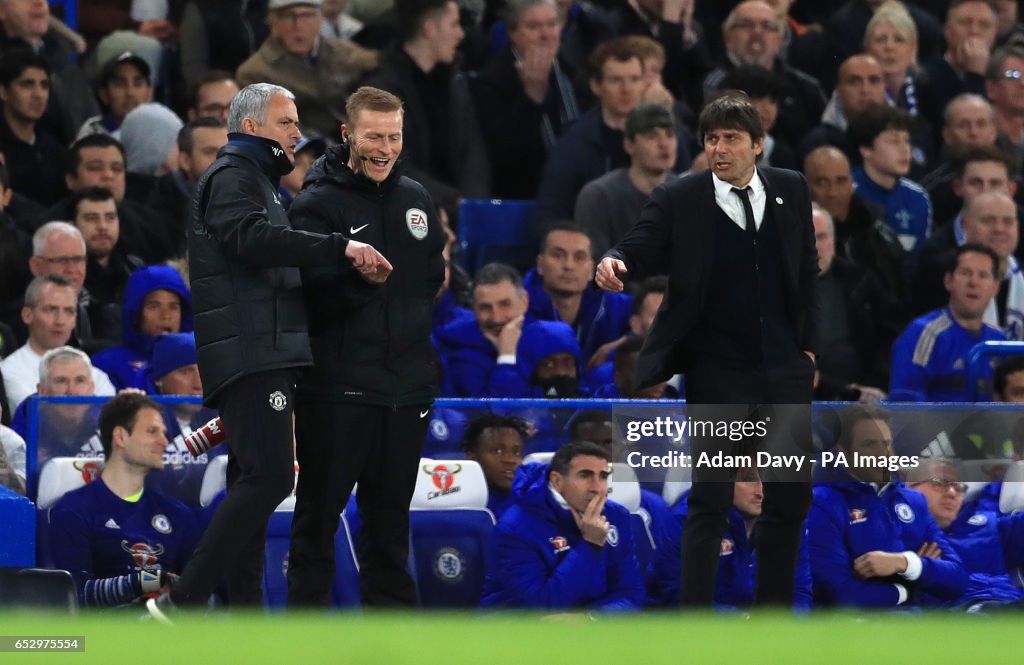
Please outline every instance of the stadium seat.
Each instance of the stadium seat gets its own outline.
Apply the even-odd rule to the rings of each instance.
[[[665,477],[662,493],[662,497],[671,509],[681,496],[690,489],[691,485],[692,468],[684,467],[672,467],[668,471]]]
[[[629,511],[637,558],[643,570],[653,561],[656,548],[656,543],[650,525],[651,516],[641,508],[641,488],[634,470],[626,463],[613,463],[613,469],[609,486],[608,497],[623,506]]]
[[[977,344],[970,349],[967,356],[967,371],[966,386],[973,396],[970,401],[977,402],[992,401],[992,371],[994,363],[1002,360],[1009,356],[1024,354],[1024,342],[1010,341],[989,341]]]
[[[41,469],[36,505],[37,511],[36,536],[36,566],[48,567],[53,565],[49,533],[49,510],[67,492],[77,489],[96,479],[101,474],[104,463],[102,459],[96,459],[65,457],[50,458]]]
[[[209,461],[206,468],[203,479],[200,492],[200,507],[206,508],[212,505],[218,494],[226,488],[226,475],[228,458],[227,454],[216,457]]]
[[[549,464],[554,455],[554,452],[538,452],[526,455],[523,459],[523,464],[534,463]]]
[[[425,607],[474,607],[478,604],[484,581],[486,554],[495,521],[493,514],[486,508],[488,497],[487,485],[480,465],[473,460],[421,460],[412,502],[410,518],[412,547],[415,561],[415,572],[421,604]]]
[[[70,572],[63,570],[49,570],[37,568],[0,569],[0,608],[7,609],[16,608],[45,609],[49,611],[62,610],[72,614],[77,610],[77,594],[74,582]]]
[[[1015,461],[1007,470],[1003,478],[1003,483],[1000,494],[999,507],[1001,513],[1008,514],[1024,511],[1024,461]]]
[[[511,265],[523,271],[533,266],[538,249],[530,237],[529,226],[535,207],[535,201],[500,200],[496,199],[467,199],[462,201],[459,214],[458,235],[460,263],[471,276],[481,267],[493,261],[500,261]]]

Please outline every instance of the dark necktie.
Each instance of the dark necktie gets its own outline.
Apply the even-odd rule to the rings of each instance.
[[[756,240],[757,229],[753,210],[750,202],[749,195],[750,187],[742,188],[733,188],[731,191],[739,197],[742,203],[746,220],[746,229],[747,235]]]

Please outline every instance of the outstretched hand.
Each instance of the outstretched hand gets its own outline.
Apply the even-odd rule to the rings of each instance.
[[[344,253],[351,261],[353,266],[367,282],[377,284],[385,282],[394,268],[387,259],[371,245],[350,239]]]
[[[595,282],[599,288],[612,292],[622,292],[624,288],[623,282],[619,279],[617,275],[626,273],[627,269],[623,261],[609,257],[605,257],[599,263],[596,269],[595,276]]]

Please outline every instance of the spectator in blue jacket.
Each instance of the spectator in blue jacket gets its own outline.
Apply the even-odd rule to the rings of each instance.
[[[529,311],[536,319],[563,322],[571,326],[577,337],[587,370],[605,362],[613,349],[624,341],[630,330],[630,319],[632,312],[632,298],[627,294],[606,292],[593,286],[594,264],[591,239],[584,228],[574,223],[566,223],[553,226],[543,235],[536,267],[525,275],[524,282],[529,298]]]
[[[437,332],[436,341],[445,371],[443,394],[460,397],[543,397],[555,384],[546,378],[539,387],[534,385],[534,373],[541,359],[560,351],[574,352],[578,369],[579,345],[570,327],[565,323],[536,321],[527,312],[529,299],[520,276],[515,269],[503,264],[493,263],[480,268],[473,289],[473,307],[475,318],[460,317]],[[556,388],[554,396],[574,396]],[[571,384],[573,379],[558,379],[554,383]],[[578,372],[575,381],[578,390]]]
[[[896,462],[892,457],[892,435],[886,411],[874,406],[852,405],[841,412],[837,456],[825,470],[831,472],[832,482],[818,483],[805,527],[809,545],[815,605],[889,609],[921,606],[923,597],[952,601],[961,597],[967,587],[967,573],[960,559],[929,512],[926,500],[919,492],[909,489],[892,475]]]
[[[965,484],[961,482],[957,466],[952,459],[934,458],[921,461],[921,465],[908,471],[908,486],[920,492],[926,497],[929,511],[962,561],[969,576],[969,583],[965,594],[955,601],[955,605],[972,612],[1019,602],[1024,598],[1024,591],[1014,584],[1007,570],[1024,566],[1024,513],[1005,515],[964,504]]]
[[[122,325],[122,344],[97,354],[93,358],[93,365],[106,372],[118,390],[128,387],[144,388],[139,372],[150,361],[154,342],[159,335],[193,331],[192,310],[190,293],[181,276],[175,269],[168,266],[153,265],[141,268],[135,271],[129,279],[124,295]]]
[[[734,484],[733,507],[729,512],[728,525],[722,536],[720,556],[713,607],[719,610],[733,610],[753,606],[757,568],[756,553],[753,546],[752,534],[763,507],[763,486],[756,468],[738,469]],[[681,567],[681,542],[688,511],[687,493],[684,493],[671,509],[671,517],[666,526],[663,540],[659,544],[654,569],[657,589],[662,603],[672,607],[680,605]],[[800,547],[794,583],[794,608],[808,610],[812,607],[810,562],[806,534]]]
[[[163,453],[167,443],[160,406],[139,393],[125,393],[114,397],[104,406],[100,418],[100,434],[106,458],[105,468],[99,479],[63,496],[51,512],[51,542],[55,566],[70,571],[75,581],[81,606],[121,606],[166,591],[183,568],[198,539],[195,517],[185,505],[144,487],[146,475],[163,467]]]
[[[471,420],[466,427],[463,444],[466,458],[477,461],[481,466],[488,488],[488,501],[487,506],[496,519],[500,519],[511,502],[512,496],[511,491],[516,471],[522,465],[523,455],[523,443],[530,435],[526,421],[519,417],[488,413]]]
[[[909,173],[912,161],[910,135],[911,120],[906,111],[883,104],[870,107],[853,118],[848,127],[851,148],[859,153],[863,165],[852,170],[857,194],[867,202],[884,209],[886,223],[895,231],[904,249],[909,252],[920,249],[930,235],[932,222],[932,207],[927,193],[916,183],[904,177]]]
[[[1000,281],[997,277],[998,256],[990,248],[974,243],[965,243],[957,248],[953,261],[946,268],[944,283],[949,293],[949,305],[942,309],[931,312],[913,321],[894,342],[889,396],[892,401],[933,401],[968,402],[973,400],[973,390],[967,384],[966,357],[971,348],[980,342],[1005,340],[1006,336],[1001,330],[984,322],[984,316],[990,302],[998,293]]]
[[[605,450],[592,442],[576,442],[560,447],[549,465],[532,463],[522,466],[513,485],[513,502],[495,529],[481,604],[485,607],[508,607],[553,610],[592,610],[623,611],[638,610],[645,601],[644,584],[636,558],[628,512],[623,507],[607,499],[610,460]]]

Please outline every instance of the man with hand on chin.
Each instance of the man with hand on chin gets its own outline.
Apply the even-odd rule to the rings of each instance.
[[[769,434],[795,432],[792,442],[776,437],[770,444],[808,446],[815,353],[817,349],[816,282],[818,267],[807,182],[796,172],[754,165],[763,150],[765,133],[760,116],[745,94],[731,91],[708,103],[700,115],[698,131],[711,171],[674,180],[655,188],[635,227],[599,261],[595,280],[600,289],[622,291],[621,273],[641,279],[650,275],[668,274],[668,291],[637,361],[636,384],[639,388],[655,385],[681,372],[686,375],[686,402],[716,420],[725,415],[720,409],[707,413],[711,406],[732,405],[730,417],[751,420],[747,405],[788,405],[774,410],[795,417],[794,429],[774,425]],[[754,603],[792,607],[795,570],[803,521],[811,501],[810,464],[801,471],[785,470],[785,478],[766,474],[763,512],[752,537],[760,558]],[[683,536],[681,600],[684,606],[710,607],[715,593],[721,536],[727,525],[733,498],[733,478],[726,470],[697,468],[688,500],[688,518]],[[715,439],[694,441],[695,448],[728,452],[731,442]]]
[[[293,169],[295,147],[300,135],[293,93],[279,86],[258,82],[245,87],[232,100],[228,116],[229,142],[196,185],[189,236],[190,283],[197,291],[193,305],[198,360],[206,405],[220,411],[228,445],[227,497],[220,504],[193,557],[172,592],[146,604],[153,616],[165,622],[174,606],[204,605],[225,574],[230,604],[261,606],[265,530],[272,511],[292,490],[294,479],[293,432],[293,388],[300,369],[313,364],[298,267],[351,265],[369,282],[384,282],[392,266],[375,248],[336,233],[327,235],[293,230],[277,193],[280,177]]]
[[[585,609],[615,611],[640,610],[645,600],[644,583],[635,553],[629,515],[624,507],[607,499],[610,459],[607,449],[589,441],[567,443],[556,452],[549,465],[534,463],[521,466],[513,482],[511,503],[498,523],[494,534],[481,603],[484,607],[542,608],[549,610]]]
[[[390,258],[395,270],[385,284],[377,284],[343,264],[304,266],[302,278],[309,317],[314,368],[299,381],[296,428],[297,454],[300,467],[288,570],[290,606],[328,606],[335,572],[334,538],[340,514],[358,480],[358,508],[363,522],[359,540],[360,588],[364,606],[415,606],[416,588],[407,570],[409,510],[432,404],[440,389],[440,363],[430,339],[435,296],[443,283],[445,233],[427,188],[403,174],[403,101],[387,91],[361,86],[346,102],[346,123],[341,126],[342,145],[332,147],[309,168],[303,188],[288,211],[295,228],[318,234],[340,234],[370,243]]]

